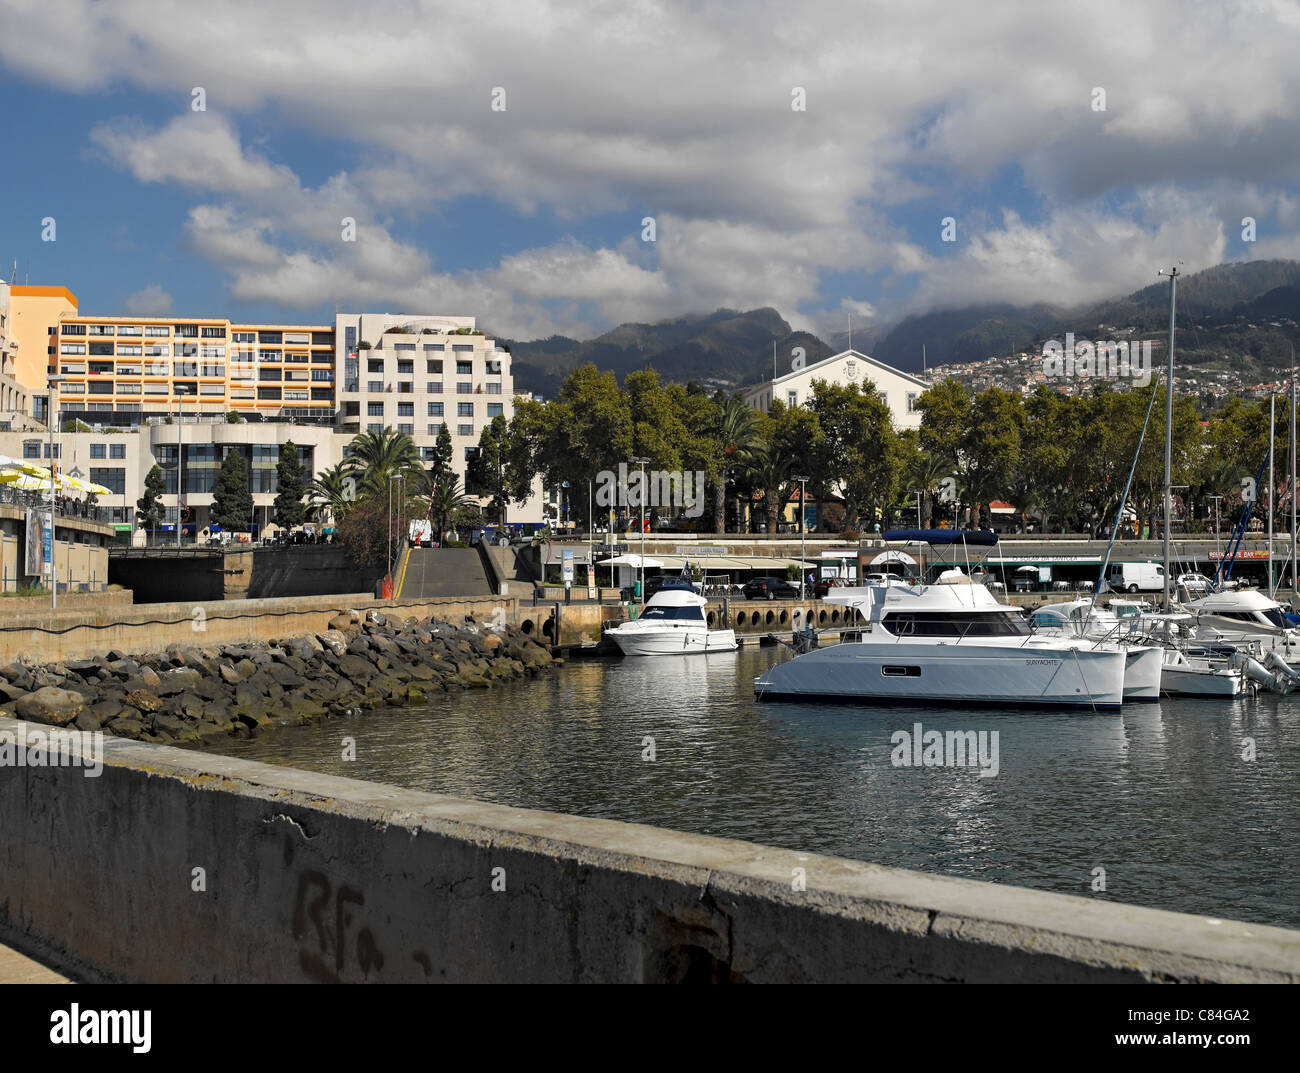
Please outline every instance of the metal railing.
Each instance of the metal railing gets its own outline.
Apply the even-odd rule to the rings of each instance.
[[[72,518],[81,518],[106,524],[111,524],[111,508],[89,504],[85,501],[61,496],[55,496],[55,512],[57,517]],[[49,498],[48,493],[20,490],[7,485],[0,484],[0,503],[13,505],[23,509],[34,509],[49,512]]]

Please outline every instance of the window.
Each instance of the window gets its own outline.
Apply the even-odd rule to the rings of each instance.
[[[199,334],[199,327],[196,325],[174,325],[174,335],[178,337],[189,338],[197,338]]]
[[[304,389],[294,389],[286,388],[283,396],[285,401],[309,401],[309,392]]]
[[[367,412],[368,416],[376,416],[380,417],[384,416],[384,402],[367,402]]]
[[[258,370],[258,377],[259,381],[278,381],[282,380],[282,370],[271,368],[263,368]]]
[[[466,352],[473,353],[475,347],[471,344],[453,344],[453,352]]]
[[[412,343],[394,343],[394,349],[398,351],[413,351],[416,349],[416,345]]]
[[[310,379],[313,381],[332,381],[332,370],[326,369],[312,369],[310,372]]]
[[[906,408],[907,412],[915,412],[918,397],[918,393],[914,392],[909,392],[906,396]]]
[[[472,375],[472,362],[468,361],[462,361],[458,360],[456,364],[456,373],[460,376],[467,376]]]
[[[258,343],[265,344],[282,344],[283,340],[281,331],[258,331]]]
[[[145,326],[144,335],[147,337],[168,337],[170,334],[170,328],[166,326]]]
[[[281,400],[281,388],[277,387],[259,387],[257,396],[259,400]]]
[[[369,423],[367,426],[367,432],[381,432],[384,427],[382,423]]]
[[[285,352],[284,359],[286,363],[308,364],[309,360],[308,354],[304,352]]]
[[[89,345],[89,352],[92,355],[105,356],[111,356],[114,352],[114,344],[111,342],[91,342]]]
[[[311,341],[312,345],[327,346],[332,348],[334,346],[335,336],[333,331],[311,332]]]
[[[263,362],[268,362],[279,363],[281,360],[281,352],[277,350],[273,350],[259,349],[259,360]]]
[[[413,424],[407,423],[399,423],[398,428],[399,433],[408,435],[413,435]]]
[[[311,399],[315,401],[328,401],[332,402],[334,398],[334,392],[332,388],[319,388],[313,387],[311,390]]]
[[[468,403],[462,402],[457,404],[457,415],[461,417],[473,417],[474,411],[474,405],[472,402]]]
[[[443,385],[442,381],[430,381],[426,383],[426,392],[429,394],[441,394],[443,390]]]
[[[111,395],[114,393],[114,387],[111,380],[105,381],[92,381],[89,385],[89,393]]]
[[[61,444],[53,444],[53,459],[61,459]],[[50,445],[46,443],[41,445],[43,449],[43,457],[46,459],[51,459]]]
[[[142,356],[142,345],[118,344],[117,351],[118,356]]]
[[[92,444],[90,446],[90,459],[103,459],[107,457],[107,444]]]
[[[310,360],[312,364],[327,364],[332,365],[334,360],[332,352],[313,351],[311,355]],[[348,364],[355,367],[355,362],[350,361]],[[353,368],[354,373],[356,368]]]
[[[60,369],[62,373],[67,374],[84,375],[86,367],[84,362],[76,363],[61,363]]]
[[[115,327],[111,325],[87,325],[87,336],[111,336],[115,335]]]
[[[167,356],[168,352],[166,344],[154,344],[145,346],[144,351],[144,356],[159,357],[163,357]]]
[[[23,443],[23,457],[26,459],[39,459],[41,456],[41,445],[39,441],[28,441]]]
[[[921,667],[914,665],[887,665],[882,665],[881,672],[883,676],[892,677],[913,677],[917,678],[921,677]]]
[[[398,362],[398,371],[399,375],[413,375],[413,361],[406,360]]]
[[[382,358],[377,360],[373,359],[368,359],[367,364],[367,373],[378,373],[382,374],[384,370],[384,363]]]
[[[414,386],[412,382],[399,382],[398,388],[399,393],[413,393],[414,389]]]
[[[343,408],[345,417],[359,417],[359,411],[360,405],[359,401],[346,401]]]
[[[198,357],[198,345],[193,343],[174,343],[172,348],[174,357]]]
[[[427,427],[427,435],[432,436],[437,436],[443,426],[440,424],[430,423]]]
[[[372,381],[367,381],[367,391],[373,393],[379,393],[384,391],[384,386],[383,381]]]
[[[113,443],[109,447],[109,457],[113,459],[125,459],[126,455],[126,444]]]
[[[141,376],[141,364],[132,362],[130,363],[119,362],[116,367],[116,371],[119,376]]]
[[[200,385],[200,394],[210,396],[224,396],[225,392],[225,384],[205,384]]]
[[[457,427],[457,434],[461,436],[473,436],[474,432],[474,426],[471,424],[459,424]]]
[[[89,363],[89,373],[96,375],[111,375],[114,369],[114,365],[112,361],[106,362],[101,361],[97,362],[93,361]]]
[[[84,336],[88,333],[85,325],[75,324],[63,324],[60,329],[62,336]]]
[[[123,336],[140,337],[142,334],[142,328],[139,326],[120,326],[117,330],[118,336]]]
[[[231,337],[231,341],[235,343],[254,343],[257,341],[255,332],[232,332]]]
[[[473,394],[473,387],[471,383],[465,382],[457,382],[457,394]]]
[[[487,403],[487,415],[489,420],[498,416],[503,416],[503,403]]]
[[[166,382],[159,383],[150,383],[146,384],[144,393],[154,395],[169,395],[169,388]]]
[[[792,390],[787,392],[787,405],[790,407],[794,407],[798,405],[798,400],[797,391]]]
[[[398,417],[412,417],[414,413],[414,404],[411,402],[398,402]]]
[[[221,345],[205,345],[200,348],[200,356],[203,358],[225,358],[225,347]]]
[[[107,487],[112,494],[121,495],[125,493],[125,478],[126,470],[122,467],[90,467],[90,482]]]
[[[491,382],[486,385],[486,390],[488,394],[498,395],[502,394],[502,385],[497,382]]]
[[[64,354],[81,355],[85,354],[87,349],[85,344],[66,343],[62,343],[60,347],[60,353]]]
[[[226,328],[223,326],[205,326],[201,328],[201,337],[211,339],[222,339],[226,338]]]
[[[309,344],[311,340],[311,333],[307,332],[289,332],[284,334],[283,339],[284,344]]]
[[[444,416],[444,404],[441,402],[429,402],[427,405],[427,416],[435,417],[440,417]]]
[[[126,394],[141,394],[141,385],[137,383],[119,383],[117,389],[119,395]]]

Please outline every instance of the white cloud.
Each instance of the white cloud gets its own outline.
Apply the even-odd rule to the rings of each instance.
[[[280,3],[216,0],[203,5],[202,48],[195,48],[193,12],[181,1],[0,0],[0,65],[26,79],[83,93],[129,86],[175,102],[176,118],[155,129],[126,119],[94,128],[91,144],[141,182],[172,184],[199,194],[186,231],[192,249],[229,272],[235,297],[312,306],[330,301],[465,310],[519,333],[553,327],[582,333],[586,317],[646,319],[719,306],[775,305],[800,328],[840,317],[825,313],[828,272],[884,280],[881,291],[845,299],[891,315],[904,305],[977,300],[1080,302],[1144,284],[1157,263],[1207,264],[1221,258],[1242,214],[1270,217],[1254,255],[1300,247],[1295,175],[1300,164],[1300,69],[1292,58],[1300,8],[1283,0],[1187,8],[1178,0],[1102,0],[1072,7],[993,0],[967,7],[931,0],[848,9],[832,0],[761,1],[744,9],[686,0],[634,4],[518,2],[505,13],[478,0]],[[393,222],[448,211],[465,195],[490,198],[524,213],[547,211],[570,227],[601,214],[628,213],[630,238],[602,246],[557,236],[505,251],[491,267],[451,272]],[[250,131],[284,129],[346,148],[339,171],[326,179]],[[937,254],[901,225],[912,202],[929,198],[960,219],[961,242]],[[634,238],[642,213],[656,215],[660,240],[648,250]],[[341,218],[357,220],[358,243],[340,242]],[[192,87],[204,87],[208,112],[189,111]],[[807,90],[807,112],[790,110],[793,86]],[[507,111],[489,109],[493,87],[506,88]],[[1106,111],[1092,110],[1093,87],[1106,89]],[[1013,189],[1021,212],[1003,211]]]
[[[165,316],[173,311],[173,297],[158,284],[152,284],[130,295],[125,302],[125,313],[140,316]]]

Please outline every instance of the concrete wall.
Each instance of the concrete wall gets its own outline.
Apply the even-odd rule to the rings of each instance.
[[[403,618],[431,616],[458,623],[469,613],[485,623],[501,617],[510,625],[518,622],[517,601],[505,598],[419,600],[390,602],[377,601],[372,594],[358,594],[244,601],[192,601],[124,607],[117,605],[64,608],[52,615],[47,607],[0,623],[0,665],[11,663],[21,654],[36,655],[45,662],[94,657],[115,649],[128,653],[159,651],[176,642],[201,646],[270,640],[322,631],[339,610],[376,608]]]
[[[117,739],[105,742],[102,776],[88,779],[80,768],[0,768],[0,893],[0,939],[87,980],[167,982],[305,981],[380,982],[564,981],[939,982],[1297,981],[1300,977],[1300,932],[1196,917],[919,873],[634,825],[504,807]],[[0,731],[18,734],[19,723],[0,718]]]
[[[306,545],[283,548],[264,547],[230,550],[199,548],[120,552],[109,557],[110,580],[134,591],[136,603],[160,603],[181,599],[210,601],[273,598],[350,593],[367,589],[367,579],[349,561],[341,545]]]

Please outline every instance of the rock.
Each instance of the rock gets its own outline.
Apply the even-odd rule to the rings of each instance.
[[[354,654],[345,654],[339,658],[339,672],[353,681],[364,681],[374,676],[375,668],[366,660]]]
[[[365,615],[365,623],[383,627],[387,622],[387,617],[381,612],[373,609],[367,611]]]
[[[252,677],[256,672],[257,666],[252,660],[245,658],[240,660],[236,665],[236,669],[239,673],[241,681],[245,681]]]
[[[144,723],[138,715],[127,714],[113,720],[107,724],[107,730],[118,736],[133,738],[138,738],[144,730]]]
[[[82,694],[69,690],[46,686],[18,698],[15,704],[15,711],[21,718],[50,725],[64,726],[73,721],[86,706],[86,699]]]
[[[315,635],[318,641],[324,650],[341,656],[346,650],[348,641],[341,631],[333,626],[333,619],[329,631]]]
[[[501,638],[495,634],[487,634],[482,639],[481,643],[483,648],[490,652],[495,652],[501,647],[502,643]]]
[[[274,681],[286,689],[294,689],[305,684],[306,680],[286,665],[277,665],[269,672]]]
[[[347,629],[353,625],[353,621],[349,615],[341,613],[332,618],[327,625],[330,631],[342,631]]]
[[[151,667],[143,666],[138,676],[148,687],[155,688],[160,684],[161,680],[158,675]]]
[[[28,691],[19,687],[11,682],[4,680],[0,680],[0,703],[17,700],[27,693]]]
[[[311,635],[295,638],[287,642],[286,646],[291,656],[305,663],[311,663],[323,653],[323,646]]]
[[[141,689],[136,689],[128,693],[125,698],[125,703],[143,713],[152,713],[162,709],[163,703],[158,697]]]
[[[238,684],[242,679],[240,672],[232,665],[222,663],[218,668],[220,677],[226,682],[232,685]]]
[[[160,676],[160,681],[155,690],[159,696],[168,696],[192,690],[201,680],[200,672],[188,667],[178,667]]]

